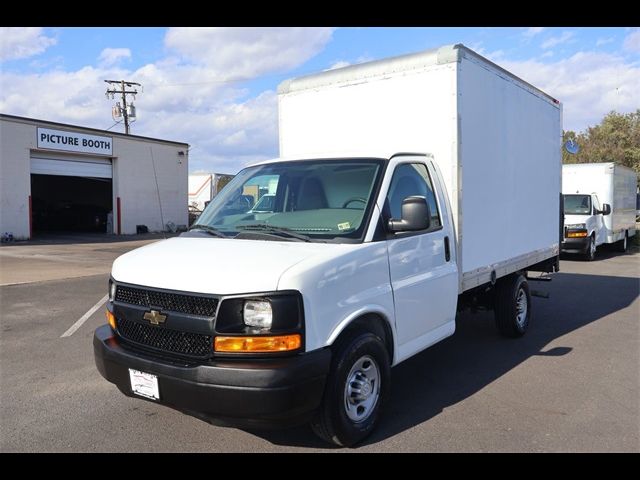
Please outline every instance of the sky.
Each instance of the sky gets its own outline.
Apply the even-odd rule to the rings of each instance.
[[[116,101],[105,97],[105,79],[123,79],[144,85],[135,102],[138,117],[131,129],[133,134],[190,143],[190,172],[235,173],[249,163],[278,156],[277,85],[285,79],[339,67],[435,48],[447,44],[462,43],[563,102],[564,130],[582,131],[596,124],[612,109],[625,114],[640,108],[640,28],[481,27],[467,28],[362,27],[346,28],[315,27],[115,28],[80,28],[0,27],[0,113],[23,116],[121,132],[125,129],[111,118],[111,108]]]

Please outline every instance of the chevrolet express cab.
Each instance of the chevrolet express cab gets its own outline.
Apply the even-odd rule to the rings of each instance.
[[[468,306],[494,309],[498,331],[511,339],[524,335],[533,320],[528,273],[557,271],[560,236],[560,103],[463,46],[457,45],[286,81],[279,88],[280,157],[244,168],[213,200],[187,233],[128,252],[114,261],[109,285],[108,324],[96,329],[93,341],[96,365],[101,375],[130,397],[166,405],[203,419],[247,426],[309,423],[320,437],[341,447],[358,443],[375,428],[389,400],[393,367],[454,333],[457,311]],[[376,149],[372,152],[344,153],[364,144]],[[343,153],[318,154],[327,144]]]

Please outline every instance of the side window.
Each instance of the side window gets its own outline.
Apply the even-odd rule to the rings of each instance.
[[[431,228],[438,228],[442,225],[432,184],[425,164],[414,163],[416,164],[404,164],[398,165],[394,172],[388,192],[387,199],[390,211],[391,217],[395,219],[401,219],[401,209],[403,200],[410,196],[421,196],[425,197],[430,208],[431,216]]]

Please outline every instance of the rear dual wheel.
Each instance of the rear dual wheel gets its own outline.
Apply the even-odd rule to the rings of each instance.
[[[628,247],[628,231],[624,231],[624,238],[618,242],[617,241],[616,248],[617,246],[617,251],[621,253],[625,253],[627,251]]]
[[[531,297],[528,283],[525,277],[521,274],[514,274],[501,278],[496,285],[494,312],[496,324],[498,329],[503,336],[514,338],[520,337],[524,335],[528,329],[531,315]]]

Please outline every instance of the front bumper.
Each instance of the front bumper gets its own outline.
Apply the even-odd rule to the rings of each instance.
[[[208,421],[220,420],[226,423],[249,426],[277,426],[297,424],[307,421],[320,404],[331,360],[330,349],[323,349],[293,357],[266,359],[227,359],[213,360],[205,364],[191,365],[185,362],[156,357],[130,348],[120,342],[107,324],[95,330],[93,341],[95,361],[98,370],[104,378],[118,387],[125,395],[162,404]],[[160,401],[149,400],[133,393],[130,385],[129,368],[157,375],[160,395]]]
[[[574,253],[586,253],[589,245],[589,241],[591,237],[587,236],[588,237],[570,238],[564,238],[561,244],[561,251],[565,252]]]

